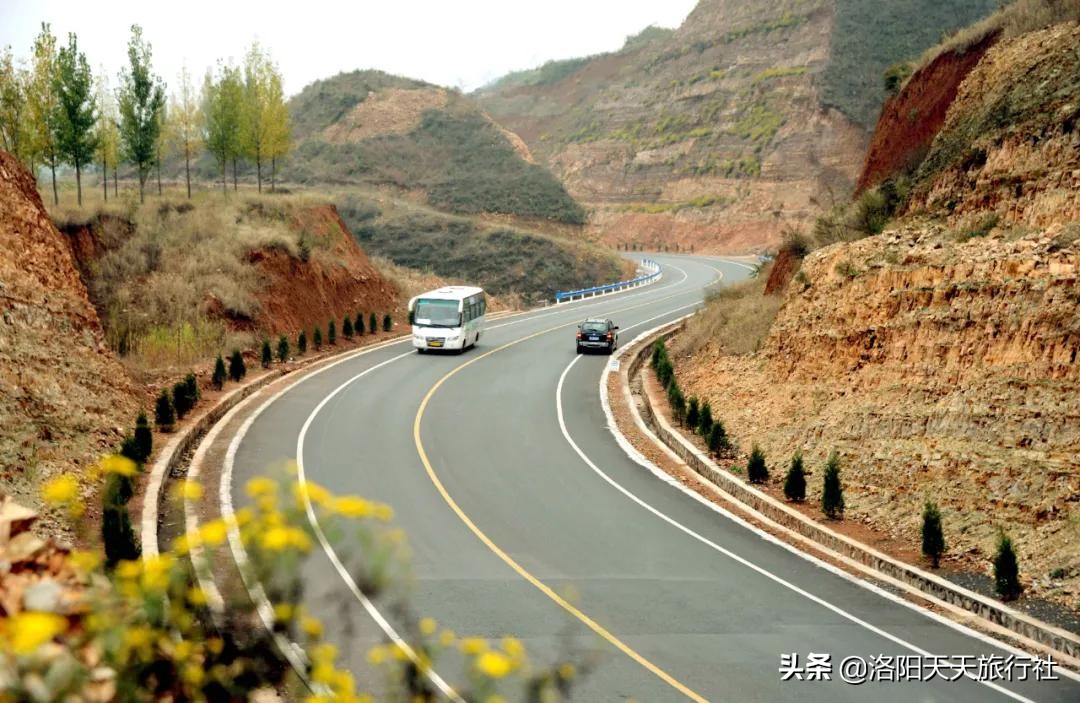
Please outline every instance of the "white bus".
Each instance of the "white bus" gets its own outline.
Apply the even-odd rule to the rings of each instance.
[[[448,286],[424,293],[410,300],[408,309],[412,333],[413,346],[421,353],[430,349],[453,349],[461,351],[475,345],[483,330],[486,308],[486,295],[480,287]]]

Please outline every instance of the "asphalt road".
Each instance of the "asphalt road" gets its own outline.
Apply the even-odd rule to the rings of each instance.
[[[658,479],[626,456],[608,430],[597,387],[607,356],[575,356],[573,329],[586,316],[612,317],[621,327],[621,341],[693,310],[710,284],[735,282],[749,275],[745,265],[698,257],[656,256],[665,269],[663,279],[651,287],[490,322],[477,348],[460,355],[418,355],[404,342],[359,356],[309,378],[271,404],[252,424],[235,454],[234,501],[245,504],[244,480],[286,459],[300,457],[306,477],[338,493],[355,493],[392,504],[412,549],[411,609],[462,635],[521,637],[534,661],[543,662],[566,650],[597,665],[576,690],[575,700],[710,701],[975,701],[998,700],[1080,701],[1080,684],[1060,674],[1059,682],[985,684],[962,677],[957,681],[843,683],[838,666],[848,656],[1009,655],[1008,651],[879,594],[766,540]],[[364,652],[384,637],[326,554],[317,551],[304,567],[307,605],[331,624],[328,637],[339,645],[364,686],[371,688]],[[831,654],[831,681],[781,681],[781,654]],[[436,668],[452,684],[461,678],[454,661]],[[400,622],[391,603],[375,603],[390,623]]]

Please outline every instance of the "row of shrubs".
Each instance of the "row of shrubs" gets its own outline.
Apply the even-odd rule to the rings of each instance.
[[[672,417],[680,425],[702,437],[710,453],[719,458],[734,456],[735,450],[721,421],[714,418],[708,400],[701,402],[694,396],[687,401],[676,380],[674,367],[663,339],[654,342],[651,358],[651,365],[659,381],[666,390]],[[993,564],[994,570],[995,590],[1003,600],[1012,600],[1019,596],[1022,589],[1019,579],[1018,560],[1012,540],[1008,535],[1000,533]],[[924,507],[921,530],[922,552],[936,570],[946,549],[941,513],[934,501],[927,501]],[[822,483],[821,510],[826,517],[833,520],[842,519],[845,506],[838,454],[832,451],[826,463]],[[788,502],[803,503],[806,497],[806,474],[802,453],[796,452],[792,457],[784,480],[783,493]],[[750,452],[745,469],[748,481],[755,484],[767,484],[769,473],[764,452],[755,444]],[[732,466],[734,471],[741,472],[738,467]]]

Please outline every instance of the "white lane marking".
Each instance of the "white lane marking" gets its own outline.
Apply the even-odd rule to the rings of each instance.
[[[556,390],[556,407],[559,424],[564,438],[587,466],[609,484],[629,499],[671,526],[720,553],[792,591],[875,633],[924,657],[931,656],[929,652],[873,625],[784,579],[719,545],[680,523],[641,499],[613,479],[596,465],[581,449],[570,435],[566,425],[562,401],[562,390],[568,373],[581,357],[577,356],[566,366],[559,379]],[[687,487],[683,486],[657,467],[650,466],[658,476],[662,476],[665,483],[676,486],[705,505],[747,527],[759,535],[779,544],[785,544],[771,535],[751,526],[710,502]],[[854,578],[808,554],[803,553],[788,545],[783,546],[818,565],[846,576],[849,580],[869,588],[876,593],[884,593],[872,585]],[[965,676],[1015,700],[1030,703],[1034,701],[991,682],[980,680],[964,671]],[[609,426],[614,426],[614,418],[608,413]],[[607,374],[606,366],[601,378],[606,380]],[[995,646],[1003,648],[1001,644],[994,642]],[[626,329],[639,326],[648,320]]]

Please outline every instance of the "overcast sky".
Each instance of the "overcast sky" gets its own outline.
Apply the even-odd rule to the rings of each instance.
[[[511,70],[534,67],[547,60],[581,56],[620,48],[625,37],[651,24],[678,27],[697,0],[543,0],[525,3],[512,0],[399,0],[336,2],[325,0],[293,0],[287,3],[192,0],[166,3],[149,0],[0,0],[0,47],[11,45],[17,57],[29,58],[30,47],[42,21],[48,21],[62,42],[74,30],[95,72],[104,64],[115,87],[115,75],[125,59],[130,24],[139,23],[152,46],[155,70],[170,84],[185,63],[197,81],[216,58],[240,58],[254,39],[269,49],[283,73],[287,94],[294,94],[311,81],[356,68],[374,68],[470,91]]]

